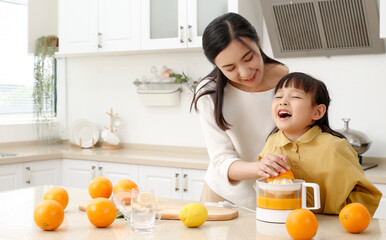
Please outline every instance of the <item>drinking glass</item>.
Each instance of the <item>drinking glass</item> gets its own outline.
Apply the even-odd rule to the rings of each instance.
[[[156,218],[156,212],[155,214],[156,206],[156,198],[153,190],[141,190],[137,188],[133,188],[131,192],[131,225],[135,232],[151,232],[155,226]]]

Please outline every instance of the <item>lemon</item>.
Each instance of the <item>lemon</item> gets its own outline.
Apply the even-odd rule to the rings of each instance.
[[[149,192],[142,192],[138,195],[138,199],[137,200],[139,204],[144,205],[151,205],[155,202],[154,201],[152,194]]]
[[[188,227],[197,227],[201,225],[206,221],[208,216],[208,212],[205,206],[201,204],[197,203],[190,203],[186,205],[180,210],[179,217],[183,224],[187,226]]]

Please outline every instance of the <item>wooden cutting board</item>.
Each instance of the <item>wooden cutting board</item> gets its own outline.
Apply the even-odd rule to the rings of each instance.
[[[156,212],[161,214],[161,219],[178,220],[179,218],[179,213],[182,207],[188,203],[178,202],[166,201],[164,202],[160,201],[158,203]],[[238,209],[226,208],[220,207],[206,206],[208,213],[208,220],[214,221],[229,220],[233,219],[238,217]],[[79,210],[86,211],[87,206],[90,201],[79,204]],[[130,211],[130,204],[125,207]]]

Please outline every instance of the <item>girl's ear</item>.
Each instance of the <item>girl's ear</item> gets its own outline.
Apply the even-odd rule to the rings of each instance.
[[[320,104],[314,107],[314,113],[312,119],[313,120],[317,121],[318,120],[322,118],[326,112],[326,106],[324,104]]]

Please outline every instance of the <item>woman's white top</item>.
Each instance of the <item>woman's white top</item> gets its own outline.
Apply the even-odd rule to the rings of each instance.
[[[214,116],[214,103],[213,94],[205,95],[198,100],[198,114],[205,139],[210,160],[209,166],[207,170],[205,180],[209,187],[216,193],[222,197],[238,205],[248,207],[252,209],[256,207],[256,193],[253,186],[256,179],[244,180],[231,183],[228,178],[228,170],[231,164],[235,161],[240,160],[252,162],[257,161],[257,157],[263,148],[269,133],[273,130],[274,126],[271,111],[271,104],[274,93],[274,89],[263,92],[246,92],[238,89],[229,84],[227,84],[224,90],[223,114],[226,121],[231,125],[229,130],[224,131],[217,126]],[[212,82],[204,88],[214,88],[215,83]],[[204,85],[203,81],[197,89]]]

